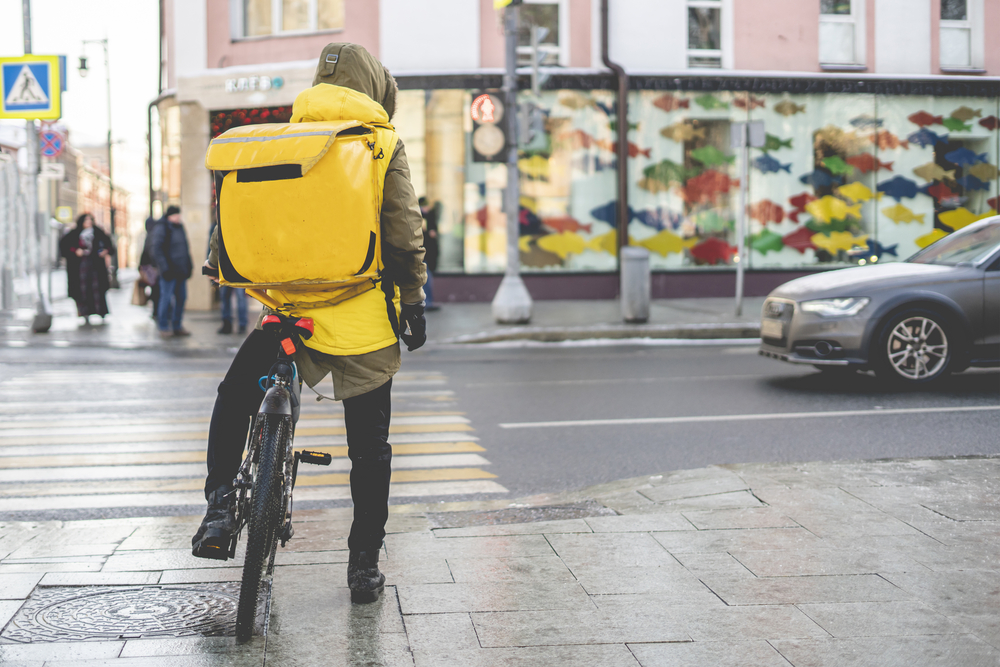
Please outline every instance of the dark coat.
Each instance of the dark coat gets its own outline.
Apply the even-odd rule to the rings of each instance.
[[[440,202],[435,202],[434,206],[423,216],[426,222],[427,231],[424,235],[423,239],[425,251],[425,256],[424,260],[428,270],[433,273],[436,272],[439,253],[438,223],[443,206]]]
[[[179,223],[172,223],[164,218],[151,230],[150,251],[161,277],[166,280],[187,279],[191,277],[193,270],[193,263],[190,253],[188,241],[183,225]]]
[[[113,255],[115,250],[109,235],[95,225],[94,230],[94,242],[91,254],[80,258],[75,254],[75,250],[80,247],[80,229],[74,229],[67,233],[59,242],[60,254],[66,259],[67,265],[68,296],[77,301],[82,297],[80,283],[80,268],[82,262],[89,262],[96,273],[100,290],[104,294],[109,288],[109,277],[104,258],[99,255],[100,250],[106,250]]]

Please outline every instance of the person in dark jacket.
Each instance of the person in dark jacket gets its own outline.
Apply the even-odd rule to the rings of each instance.
[[[158,317],[159,289],[159,275],[154,258],[151,251],[152,234],[155,227],[160,221],[150,215],[145,222],[146,236],[139,266],[140,280],[151,288],[149,298],[152,303],[152,311],[151,316],[155,321]]]
[[[93,216],[89,213],[83,213],[77,219],[75,229],[66,234],[59,242],[60,254],[66,258],[67,266],[68,295],[75,300],[79,316],[83,317],[89,322],[89,315],[98,315],[103,319],[108,313],[106,293],[109,288],[109,261],[114,249],[111,239],[103,230],[96,226]]]
[[[180,209],[176,206],[169,206],[163,219],[154,227],[150,244],[151,252],[159,272],[160,297],[158,305],[158,325],[161,337],[187,336],[191,333],[182,327],[183,310],[186,298],[186,282],[192,275],[193,264],[185,231],[180,218]]]
[[[437,311],[441,306],[435,305],[433,297],[433,275],[436,271],[439,252],[438,223],[443,206],[440,201],[431,206],[425,197],[420,197],[418,201],[422,216],[425,222],[424,238],[425,258],[425,263],[427,271],[427,278],[424,288],[426,299],[425,311]]]

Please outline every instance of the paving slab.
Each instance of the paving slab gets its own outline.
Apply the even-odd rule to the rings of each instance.
[[[824,604],[798,604],[798,608],[834,637],[888,637],[904,635],[935,635],[962,634],[966,631],[959,625],[920,602],[908,601],[885,601],[877,602],[828,603]]]
[[[826,542],[803,528],[795,527],[750,529],[727,529],[701,530],[694,533],[668,532],[655,532],[651,535],[672,554],[691,553],[820,548],[828,547]]]
[[[537,582],[573,582],[577,579],[561,558],[553,555],[522,558],[448,558],[447,565],[454,581],[460,583],[483,583],[493,581],[518,581],[526,583]]]
[[[750,664],[756,667],[788,667],[788,662],[768,642],[761,640],[752,641],[719,641],[684,643],[668,643],[646,644],[630,643],[629,648],[642,667],[689,667],[693,665],[702,665],[714,667],[745,667]]]
[[[413,655],[415,667],[536,667],[540,665],[571,665],[575,667],[638,667],[639,663],[626,645],[622,644],[591,646],[584,645],[562,646],[550,646],[511,648],[492,648],[473,651],[423,650],[415,650]]]
[[[757,576],[766,577],[835,574],[862,574],[886,572],[923,572],[931,570],[902,553],[828,549],[797,549],[777,551],[737,551],[732,554],[736,559]]]
[[[19,600],[27,598],[33,589],[45,575],[41,573],[22,573],[18,574],[0,574],[0,600]]]
[[[731,606],[814,603],[827,602],[875,602],[905,600],[912,600],[915,596],[877,575],[836,575],[763,578],[740,577],[736,578],[715,577],[709,576],[702,577],[703,584],[726,604]]]
[[[506,611],[557,610],[585,608],[592,605],[587,593],[577,581],[494,581],[488,582],[414,585],[398,587],[401,611],[405,614]]]
[[[790,663],[796,667],[894,667],[954,667],[958,666],[983,667],[1000,664],[1000,651],[972,635],[949,635],[929,637],[864,638],[772,641],[771,645]]]

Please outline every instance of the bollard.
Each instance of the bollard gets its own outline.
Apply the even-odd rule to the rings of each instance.
[[[620,287],[622,316],[625,322],[632,323],[643,323],[649,320],[651,293],[649,255],[648,250],[642,247],[626,246],[621,249],[621,262]]]

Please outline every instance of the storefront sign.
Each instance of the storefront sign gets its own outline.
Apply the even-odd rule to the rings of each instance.
[[[258,91],[265,91],[273,89],[277,90],[282,88],[284,84],[284,79],[280,76],[263,76],[253,76],[225,79],[225,89],[227,93],[234,93]]]

